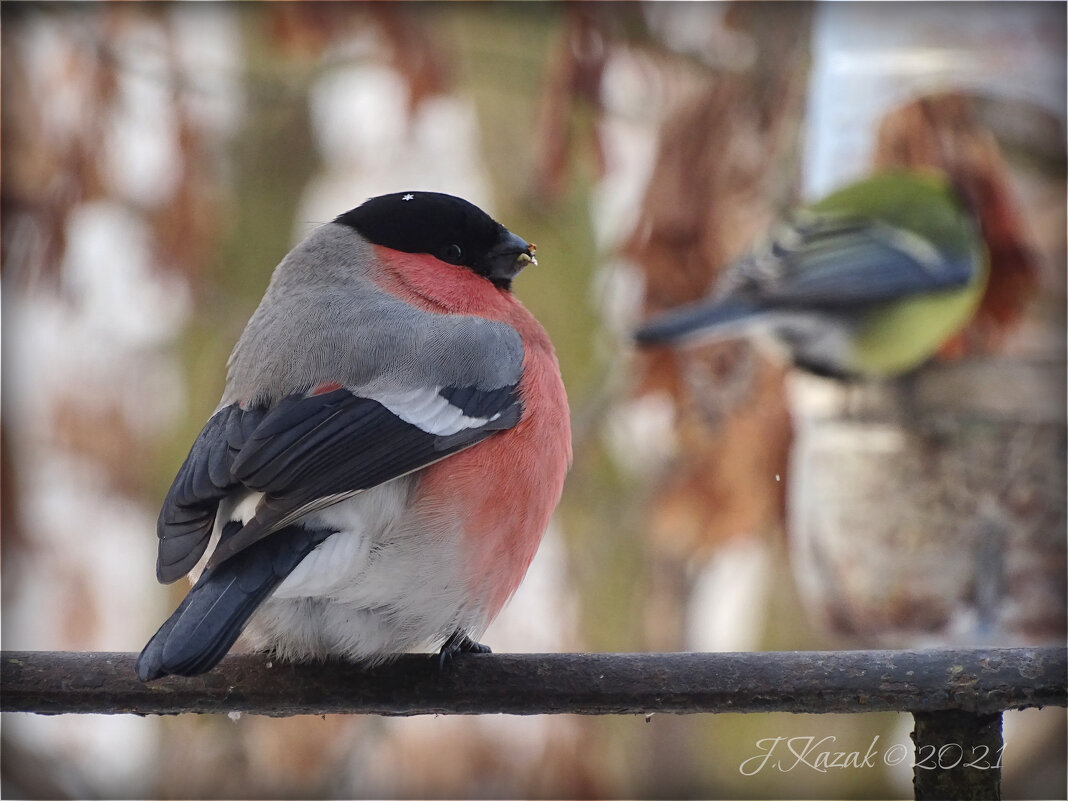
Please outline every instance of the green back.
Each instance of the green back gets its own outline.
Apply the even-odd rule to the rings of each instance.
[[[835,192],[809,207],[816,213],[869,217],[916,233],[935,244],[940,250],[959,255],[969,254],[980,262],[975,279],[964,287],[948,291],[910,297],[888,303],[867,315],[853,344],[853,362],[857,371],[869,375],[892,375],[914,368],[934,354],[943,343],[966,325],[976,311],[985,289],[988,271],[987,257],[973,220],[959,203],[948,182],[937,173],[887,172]]]

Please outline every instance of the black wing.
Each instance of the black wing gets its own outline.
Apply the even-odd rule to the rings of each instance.
[[[409,422],[381,402],[356,395],[344,388],[317,395],[291,395],[270,409],[243,409],[237,405],[223,408],[213,416],[195,442],[164,503],[157,526],[160,541],[157,571],[160,581],[173,581],[188,572],[204,554],[220,500],[241,487],[265,493],[254,517],[244,528],[220,542],[209,563],[212,567],[305,514],[382,483],[424,467],[518,423],[522,409],[516,385],[487,391],[472,387],[440,389],[425,405],[426,422],[408,413]],[[442,412],[465,416],[461,425],[445,429],[433,426],[431,418],[440,419]]]
[[[980,252],[941,252],[917,236],[876,220],[808,214],[789,225],[784,225],[767,243],[729,268],[713,296],[668,311],[649,319],[634,334],[640,344],[668,343],[714,330],[741,320],[754,319],[762,313],[789,310],[848,309],[869,304],[892,301],[912,295],[961,288],[974,280],[982,265]]]
[[[980,268],[980,255],[974,252],[951,253],[937,249],[921,237],[877,220],[816,215],[806,216],[778,232],[762,250],[750,256],[737,267],[737,297],[754,299],[769,307],[796,307],[811,308],[842,306],[889,301],[911,295],[960,288],[972,281]]]
[[[157,523],[158,546],[157,575],[160,581],[173,582],[190,571],[204,552],[211,534],[219,501],[239,485],[232,472],[232,463],[250,435],[262,421],[267,412],[266,408],[242,409],[237,404],[220,409],[203,428],[178,472],[164,501]]]

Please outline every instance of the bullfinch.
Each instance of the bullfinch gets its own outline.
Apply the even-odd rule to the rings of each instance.
[[[982,298],[988,271],[988,256],[975,220],[961,204],[947,180],[934,171],[894,171],[877,174],[843,188],[802,209],[749,254],[726,268],[712,296],[661,314],[642,325],[634,335],[640,345],[735,338],[768,332],[795,365],[814,373],[837,377],[892,377],[921,365],[972,318]]]
[[[229,359],[226,385],[219,406],[196,438],[165,499],[158,521],[157,578],[170,583],[205,564],[190,592],[143,649],[136,666],[144,682],[167,674],[196,675],[214,667],[245,630],[251,647],[292,661],[336,657],[374,665],[399,652],[439,647],[442,659],[462,651],[488,652],[477,640],[520,584],[560,497],[571,456],[569,410],[557,360],[547,333],[511,292],[512,279],[526,266],[535,263],[534,248],[471,203],[450,195],[414,191],[375,197],[315,230],[283,259]]]

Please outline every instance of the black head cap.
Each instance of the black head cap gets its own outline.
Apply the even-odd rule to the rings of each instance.
[[[534,247],[509,231],[476,206],[465,200],[447,194],[412,191],[374,197],[336,218],[335,222],[349,226],[374,244],[409,253],[426,253],[451,264],[463,266],[507,289],[515,275],[528,263],[536,263],[533,258]]]

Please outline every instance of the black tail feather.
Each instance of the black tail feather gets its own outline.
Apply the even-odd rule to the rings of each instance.
[[[137,661],[137,674],[142,681],[150,681],[168,674],[191,676],[206,672],[216,665],[230,649],[255,611],[306,555],[334,532],[328,530],[289,526],[260,541],[213,568],[205,571],[176,610],[146,645]],[[232,536],[242,525],[232,521],[224,529],[222,539]]]

